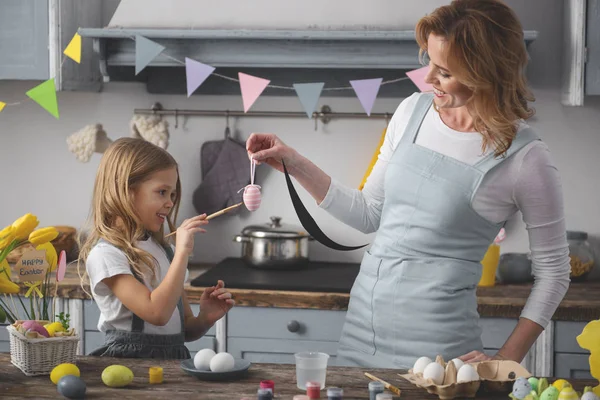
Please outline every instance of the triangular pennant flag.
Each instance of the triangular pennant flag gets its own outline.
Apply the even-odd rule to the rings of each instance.
[[[47,111],[57,119],[59,119],[59,115],[57,99],[54,78],[52,78],[26,92],[26,95],[39,104],[43,108]]]
[[[68,45],[64,51],[64,54],[74,60],[75,62],[80,63],[81,59],[81,36],[76,32]]]
[[[0,112],[5,108],[6,104],[5,102],[0,102]]]
[[[165,47],[140,35],[136,35],[136,48],[135,73],[136,75],[140,72],[155,58],[165,49]]]
[[[322,90],[324,86],[324,83],[308,83],[304,84],[292,84],[302,105],[308,117],[311,118],[313,113],[315,110]]]
[[[193,92],[210,76],[215,69],[214,67],[207,65],[186,57],[185,59],[186,65],[187,96],[190,97]]]
[[[406,72],[406,74],[410,79],[417,87],[421,92],[429,92],[433,91],[433,86],[425,82],[425,78],[429,71],[429,65],[421,68]]]
[[[366,113],[370,116],[371,111],[378,93],[382,80],[382,78],[377,78],[373,79],[355,80],[350,82],[356,94]]]
[[[247,112],[271,81],[261,78],[260,78],[242,73],[238,73],[243,102],[244,112]]]

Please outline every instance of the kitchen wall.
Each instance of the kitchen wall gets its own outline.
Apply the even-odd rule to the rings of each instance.
[[[79,163],[67,150],[65,138],[88,123],[101,123],[112,139],[128,135],[128,124],[134,108],[147,108],[156,100],[171,108],[241,109],[241,96],[162,96],[148,95],[143,85],[134,83],[109,83],[102,93],[60,92],[59,99],[61,118],[57,121],[29,100],[18,107],[9,107],[0,114],[0,161],[3,191],[0,197],[0,227],[26,212],[36,213],[43,225],[62,224],[79,227],[87,216],[94,177],[101,155],[95,154],[89,163]],[[526,29],[539,31],[539,38],[530,46],[531,62],[529,75],[537,100],[534,105],[538,113],[531,121],[550,148],[563,180],[567,223],[569,229],[586,231],[600,237],[600,191],[597,184],[600,161],[596,151],[600,146],[600,98],[587,97],[585,107],[569,108],[560,105],[560,63],[562,52],[562,0],[510,0],[509,4],[514,7]],[[237,138],[243,142],[252,131],[274,132],[344,184],[355,187],[359,184],[384,127],[383,121],[354,120],[336,120],[315,130],[313,121],[306,119],[248,119],[233,120]],[[257,180],[263,187],[263,204],[257,212],[217,218],[209,224],[209,232],[197,240],[194,261],[216,262],[225,257],[239,255],[240,247],[231,238],[246,225],[265,222],[273,215],[282,216],[283,222],[298,224],[282,175],[265,167],[258,167]],[[225,122],[222,118],[179,118],[179,128],[174,128],[174,119],[170,118],[171,142],[169,150],[180,163],[184,194],[180,217],[185,218],[195,214],[190,196],[200,182],[199,152],[203,142],[222,139]],[[373,238],[349,229],[316,206],[303,190],[299,189],[302,199],[322,228],[333,239],[348,245],[367,243]],[[403,28],[428,10],[422,6],[446,3],[446,1],[421,2],[418,10],[406,2],[381,1],[377,16],[388,26],[396,17]],[[527,233],[518,215],[508,226],[508,238],[503,245],[503,252],[528,250]],[[294,97],[260,97],[252,110],[302,110],[299,101]],[[7,103],[24,100],[26,91],[36,83],[0,81],[0,98]],[[311,257],[322,260],[360,260],[362,252],[336,252],[312,242]],[[335,111],[362,112],[358,99],[352,98],[322,98],[319,105],[328,104]],[[377,99],[373,112],[393,112],[401,99]],[[321,25],[330,23],[317,14],[305,13],[296,20],[309,26],[313,15]],[[259,7],[243,21],[235,20],[241,24],[263,18]],[[107,16],[117,6],[117,1],[107,1]],[[270,22],[271,14],[263,20],[266,28]],[[377,20],[369,14],[369,26]],[[342,20],[353,26],[355,20]],[[338,0],[340,12],[345,9]],[[600,267],[594,273],[600,277]],[[361,7],[368,3],[356,2]]]

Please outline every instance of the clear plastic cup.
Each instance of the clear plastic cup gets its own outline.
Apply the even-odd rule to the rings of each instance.
[[[302,390],[306,390],[306,382],[312,381],[313,382],[319,382],[321,386],[320,389],[323,390],[325,386],[326,380],[327,365],[329,357],[329,354],[318,352],[301,352],[295,354],[296,366],[297,387]]]

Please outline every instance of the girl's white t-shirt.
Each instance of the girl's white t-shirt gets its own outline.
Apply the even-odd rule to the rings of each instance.
[[[133,275],[127,258],[122,250],[101,239],[90,252],[86,261],[86,270],[89,277],[92,295],[100,311],[100,317],[98,323],[98,330],[102,332],[113,330],[131,331],[132,319],[133,314],[117,297],[102,280],[121,274]],[[136,247],[144,250],[151,254],[158,262],[157,281],[162,281],[167,273],[170,263],[164,249],[152,239],[136,242]],[[178,310],[176,307],[166,326],[157,326],[145,321],[144,332],[150,334],[177,334],[181,332],[181,324]],[[149,290],[153,290],[149,277],[144,277],[144,282]]]

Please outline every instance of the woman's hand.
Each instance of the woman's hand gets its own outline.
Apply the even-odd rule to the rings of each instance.
[[[194,243],[194,234],[201,232],[207,232],[200,227],[209,223],[206,219],[206,213],[192,218],[184,220],[177,230],[176,233],[176,252],[183,252],[186,257],[193,253]]]
[[[200,313],[198,317],[202,319],[208,326],[212,326],[217,321],[223,317],[235,304],[235,302],[232,298],[232,294],[224,287],[224,282],[220,279],[216,286],[207,288],[202,294],[199,303],[200,309]]]
[[[283,167],[281,161],[283,158],[288,172],[292,175],[300,156],[295,150],[288,146],[275,135],[266,133],[252,133],[246,143],[246,147],[249,158],[253,158],[258,164],[265,163],[283,173]]]
[[[490,360],[504,360],[507,359],[498,353],[496,355],[492,356],[487,355],[479,351],[472,351],[458,358],[462,361],[466,363],[472,363]]]

